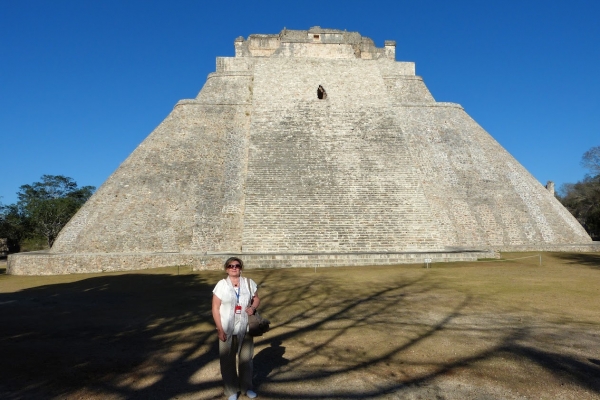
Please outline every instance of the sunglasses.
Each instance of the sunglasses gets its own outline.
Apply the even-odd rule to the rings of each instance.
[[[241,269],[241,265],[239,264],[231,264],[227,266],[227,269],[232,269],[236,268]]]

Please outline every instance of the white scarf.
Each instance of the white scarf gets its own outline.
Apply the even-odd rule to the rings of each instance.
[[[248,315],[245,310],[251,300],[249,288],[249,283],[247,279],[240,276],[239,283],[239,304],[243,307],[240,316],[240,328],[237,334],[238,346],[238,354],[241,350],[241,346],[248,326]],[[230,349],[231,347],[232,334],[234,330],[235,318],[235,307],[238,302],[232,301],[229,313],[228,327],[224,328],[227,336],[227,344]],[[232,298],[237,299],[237,293],[229,277],[226,277],[225,281],[232,294]]]

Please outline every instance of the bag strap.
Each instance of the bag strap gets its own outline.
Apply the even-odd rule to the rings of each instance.
[[[247,278],[245,278],[249,292],[251,296],[250,295],[249,306],[253,305],[252,304],[252,302],[254,295],[251,289],[251,287],[249,283],[249,279]]]

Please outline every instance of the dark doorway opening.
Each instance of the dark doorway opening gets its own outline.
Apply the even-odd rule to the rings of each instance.
[[[324,88],[320,85],[319,84],[317,91],[318,100],[319,99],[325,99],[327,98],[327,94]]]

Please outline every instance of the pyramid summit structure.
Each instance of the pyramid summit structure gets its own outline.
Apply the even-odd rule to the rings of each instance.
[[[179,101],[164,121],[142,142],[63,229],[50,251],[10,256],[8,271],[15,274],[49,274],[136,269],[172,265],[192,265],[195,269],[220,268],[222,261],[233,254],[242,256],[249,267],[368,265],[467,259],[493,255],[495,250],[543,250],[584,249],[594,245],[586,232],[556,198],[457,104],[436,102],[411,62],[397,62],[395,41],[386,41],[382,49],[358,33],[315,27],[308,30],[287,30],[271,35],[256,34],[235,39],[235,57],[217,57],[216,67],[195,99]]]

